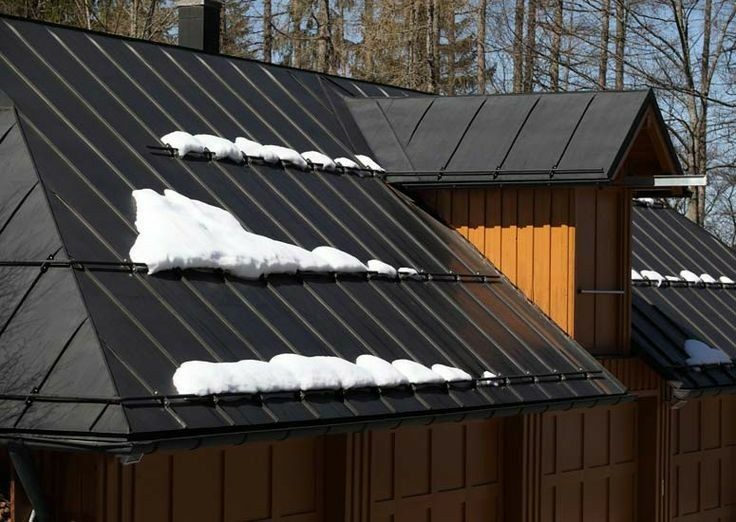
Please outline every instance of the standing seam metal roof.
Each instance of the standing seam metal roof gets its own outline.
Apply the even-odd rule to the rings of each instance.
[[[235,443],[260,433],[399,422],[403,419],[490,414],[623,398],[626,391],[592,358],[523,297],[466,241],[428,216],[377,177],[299,171],[289,168],[168,157],[148,149],[162,134],[177,129],[251,138],[335,156],[369,151],[345,110],[343,94],[380,94],[382,87],[186,50],[0,17],[0,88],[8,95],[0,112],[0,162],[7,166],[0,177],[0,290],[9,297],[0,306],[0,364],[23,369],[21,379],[7,380],[0,394],[0,433],[46,443],[93,445],[116,451],[174,445],[190,446],[212,436]],[[242,281],[214,271],[173,271],[147,277],[127,262],[126,255],[135,238],[133,188],[170,189],[231,211],[246,229],[308,248],[327,243],[357,255],[447,276],[399,281],[350,276],[274,276],[262,281]],[[504,376],[489,386],[422,386],[411,389],[217,396],[201,398],[178,396],[170,380],[177,366],[187,360],[231,361],[247,358],[264,359],[285,352],[353,358],[362,353],[458,366],[478,375],[489,369]]]
[[[698,339],[727,353],[732,359],[736,359],[736,285],[671,283],[667,282],[658,287],[648,283],[635,283],[633,288],[632,343],[672,385],[677,396],[684,397],[706,393],[715,393],[736,387],[736,369],[733,364],[696,367],[688,366],[684,343],[688,339]],[[679,276],[680,271],[689,270],[699,275],[707,272],[717,280],[722,274],[736,281],[736,252],[722,243],[708,232],[674,210],[658,204],[636,203],[633,214],[633,246],[632,267],[637,270],[654,270],[663,275]]]

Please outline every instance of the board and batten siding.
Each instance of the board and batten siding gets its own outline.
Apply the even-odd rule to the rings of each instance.
[[[627,353],[629,342],[630,213],[631,195],[627,190],[575,187],[536,188],[486,188],[421,190],[413,193],[422,204],[465,237],[551,318],[562,328],[593,353],[603,355],[619,355]],[[611,293],[580,293],[581,290],[624,291],[622,295]]]

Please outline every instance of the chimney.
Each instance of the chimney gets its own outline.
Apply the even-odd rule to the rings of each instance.
[[[179,27],[178,32],[178,42],[180,46],[219,54],[220,30],[220,18],[221,4],[219,0],[178,0],[176,4],[178,12]]]

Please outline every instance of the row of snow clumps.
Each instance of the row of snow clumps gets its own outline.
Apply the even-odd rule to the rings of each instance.
[[[717,280],[711,275],[704,273],[699,276],[695,273],[689,270],[682,270],[678,276],[669,275],[663,276],[659,272],[652,270],[642,270],[638,271],[632,268],[631,273],[631,279],[634,281],[642,281],[646,280],[655,283],[659,287],[664,281],[671,282],[684,282],[694,284],[711,284],[736,285],[736,281],[727,276],[722,275]]]
[[[221,137],[205,134],[198,134],[194,135],[183,131],[175,131],[160,137],[161,142],[177,151],[179,158],[191,153],[197,153],[201,154],[208,150],[216,160],[227,159],[240,163],[245,158],[259,158],[265,162],[275,164],[280,162],[292,165],[306,170],[310,163],[316,167],[329,171],[333,171],[340,167],[351,169],[366,169],[379,172],[384,172],[383,168],[371,158],[365,155],[356,154],[355,157],[359,160],[360,164],[348,158],[342,157],[333,159],[318,151],[308,151],[301,153],[289,148],[275,145],[263,145],[258,142],[242,137],[236,138],[234,142]]]
[[[463,370],[442,364],[435,364],[430,368],[414,361],[401,359],[390,362],[372,355],[360,355],[353,364],[342,358],[331,356],[306,356],[290,353],[276,355],[268,362],[257,360],[245,360],[229,363],[222,362],[186,361],[174,373],[173,382],[179,394],[206,395],[226,393],[260,393],[317,390],[344,390],[374,387],[386,388],[412,384],[421,384],[472,381],[472,376]]]
[[[719,348],[714,348],[703,342],[695,339],[687,339],[684,344],[684,349],[689,356],[686,363],[691,366],[715,364],[727,364],[732,363],[731,358],[723,351]]]
[[[403,267],[397,269],[386,263],[373,259],[364,263],[347,252],[328,246],[320,246],[311,250],[246,231],[232,214],[225,210],[184,196],[172,190],[165,190],[163,196],[148,188],[132,192],[136,205],[136,227],[139,233],[129,255],[132,262],[147,264],[149,274],[176,268],[183,269],[196,268],[221,269],[241,278],[254,279],[270,274],[292,274],[299,272],[375,273],[392,278],[399,276],[410,277],[418,274],[415,268]]]

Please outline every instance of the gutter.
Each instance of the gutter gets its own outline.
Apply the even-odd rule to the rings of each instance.
[[[188,450],[220,445],[240,445],[247,442],[262,441],[277,441],[295,437],[316,436],[344,433],[359,433],[376,429],[397,429],[401,427],[415,425],[428,425],[438,422],[462,422],[472,420],[482,420],[499,417],[596,406],[622,404],[637,399],[634,395],[627,392],[618,395],[578,398],[565,401],[544,400],[515,405],[492,407],[460,408],[433,413],[404,414],[400,417],[385,415],[365,418],[358,421],[352,418],[294,423],[284,423],[276,428],[272,426],[207,430],[187,430],[175,431],[173,436],[164,432],[144,434],[127,438],[117,436],[103,437],[91,437],[60,432],[50,432],[0,433],[0,442],[11,446],[19,444],[41,449],[76,451],[97,451],[119,456],[124,463],[136,463],[144,455],[155,451]]]

